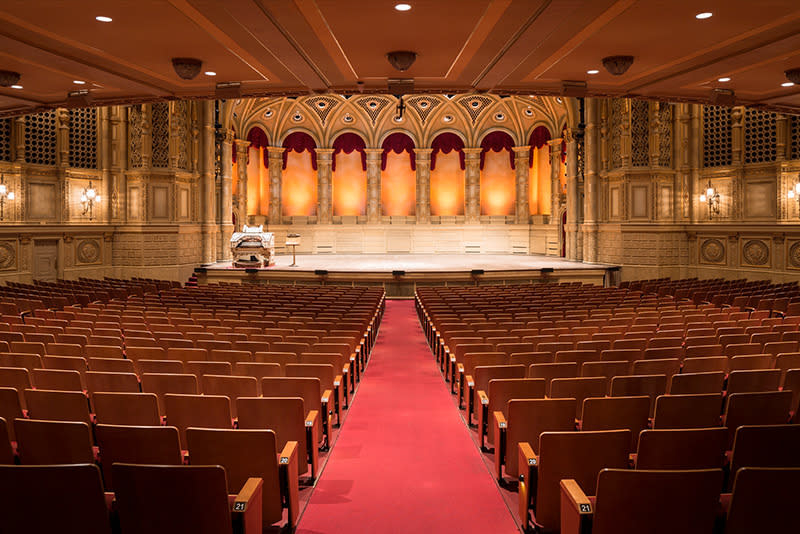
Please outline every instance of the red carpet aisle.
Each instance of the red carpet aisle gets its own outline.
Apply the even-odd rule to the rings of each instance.
[[[299,524],[298,534],[337,533],[415,533],[419,532],[456,533],[514,533],[518,530],[454,405],[433,360],[415,314],[413,301],[388,301],[379,337],[363,382],[326,467]]]

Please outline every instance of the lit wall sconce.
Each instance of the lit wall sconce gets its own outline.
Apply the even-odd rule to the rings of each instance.
[[[709,179],[705,192],[700,195],[700,201],[708,204],[708,214],[710,219],[720,214],[720,195],[712,185]]]
[[[800,214],[800,181],[794,184],[794,187],[790,188],[787,194],[788,199],[793,199],[797,202],[798,208]]]
[[[81,195],[80,200],[83,206],[83,215],[88,215],[90,221],[91,219],[92,221],[94,204],[100,202],[101,198],[93,187],[91,180],[88,187],[84,189]]]
[[[11,201],[15,200],[15,194],[13,191],[9,191],[7,186],[4,182],[4,176],[0,174],[0,220],[4,220],[4,209],[6,200]]]

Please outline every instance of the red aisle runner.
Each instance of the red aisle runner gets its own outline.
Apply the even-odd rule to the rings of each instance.
[[[321,478],[300,521],[298,534],[347,533],[514,533],[518,530],[454,405],[428,348],[411,301],[388,301],[379,336],[366,374]]]

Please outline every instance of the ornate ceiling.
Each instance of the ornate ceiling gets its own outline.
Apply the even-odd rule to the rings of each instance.
[[[386,93],[388,78],[413,78],[416,92],[432,93],[491,92],[502,94],[563,95],[563,82],[585,82],[586,95],[611,95],[708,102],[714,88],[733,89],[738,103],[800,113],[800,86],[783,87],[785,69],[800,67],[800,4],[795,0],[733,0],[702,2],[695,0],[409,0],[411,11],[397,12],[393,1],[317,0],[87,0],[75,3],[62,0],[5,0],[0,7],[0,70],[20,72],[19,89],[0,87],[0,114],[8,115],[65,105],[68,92],[88,89],[93,105],[221,96],[214,90],[218,82],[240,82],[241,96],[296,95],[314,93]],[[179,79],[169,61],[176,56],[202,59],[202,72],[192,80]],[[612,76],[602,67],[601,58],[613,55],[633,55],[634,65],[622,76]],[[417,61],[404,73],[396,71],[384,57],[391,50],[417,51]],[[694,17],[702,10],[714,15],[702,21]],[[97,22],[96,16],[111,17],[112,22]]]

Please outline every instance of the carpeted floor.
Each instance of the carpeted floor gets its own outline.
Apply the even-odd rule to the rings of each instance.
[[[404,533],[433,532],[466,534],[475,533],[516,533],[518,529],[467,430],[436,367],[415,314],[413,301],[389,301],[369,366],[328,463],[300,520],[298,534],[337,533]]]

